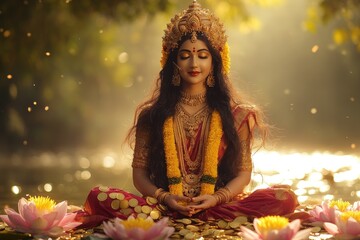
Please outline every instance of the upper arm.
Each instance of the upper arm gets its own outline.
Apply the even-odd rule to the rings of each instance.
[[[244,108],[238,107],[234,112],[235,127],[237,131],[239,138],[239,147],[240,151],[239,158],[240,163],[239,172],[251,172],[252,170],[251,144],[253,136],[252,135],[253,130],[256,124],[255,113],[248,109]]]
[[[147,169],[148,165],[149,147],[149,132],[147,128],[141,127],[137,127],[135,137],[135,145],[133,158],[132,167],[134,168],[138,168]]]

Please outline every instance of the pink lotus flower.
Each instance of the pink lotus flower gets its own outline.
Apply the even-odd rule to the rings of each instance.
[[[114,222],[109,221],[102,224],[104,225],[103,229],[106,235],[114,240],[121,240],[125,239],[130,240],[164,240],[169,239],[173,232],[174,232],[174,228],[167,225],[168,219],[164,218],[156,223],[149,217],[147,219],[137,218],[130,216],[126,221],[122,220],[118,218],[114,218]]]
[[[360,211],[360,201],[356,201],[358,202],[354,202],[354,204],[348,209],[351,211]]]
[[[340,200],[335,200],[329,201],[331,200],[324,200],[320,206],[317,206],[308,213],[312,216],[312,221],[317,222],[328,222],[335,223],[336,216],[338,212],[343,212],[348,210],[351,206],[349,202]]]
[[[43,235],[55,237],[65,234],[65,232],[75,228],[82,223],[74,221],[77,213],[67,213],[67,202],[65,201],[57,204],[49,198],[41,197],[30,197],[28,201],[24,198],[21,198],[18,203],[18,209],[19,213],[9,207],[4,210],[7,215],[0,215],[0,218],[10,227],[17,231],[34,235]]]
[[[247,240],[293,240],[308,239],[311,229],[307,229],[299,231],[300,227],[300,221],[301,220],[297,219],[289,223],[289,221],[287,218],[279,216],[268,216],[260,218],[254,218],[254,224],[255,232],[243,226],[240,227],[242,232],[238,234],[244,239]]]
[[[336,217],[335,225],[334,223],[325,222],[324,224],[324,228],[331,234],[341,239],[356,239],[360,238],[360,211],[348,211],[346,212],[338,213]]]

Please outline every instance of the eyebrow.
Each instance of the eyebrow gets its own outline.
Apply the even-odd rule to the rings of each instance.
[[[178,52],[193,52],[190,50],[186,49],[182,49]],[[197,50],[197,52],[205,51],[210,52],[208,49],[201,49]]]

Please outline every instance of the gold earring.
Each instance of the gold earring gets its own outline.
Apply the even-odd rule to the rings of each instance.
[[[215,79],[213,73],[213,69],[211,69],[211,70],[208,76],[207,75],[206,84],[210,87],[214,87],[215,83]]]
[[[179,70],[176,68],[174,68],[174,73],[172,79],[172,84],[175,86],[180,86],[181,79],[180,77]]]

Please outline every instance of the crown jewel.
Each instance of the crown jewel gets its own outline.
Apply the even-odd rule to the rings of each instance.
[[[220,52],[224,49],[227,39],[223,25],[219,20],[210,10],[201,8],[201,5],[195,0],[194,0],[187,10],[182,11],[181,13],[177,14],[171,19],[171,23],[168,24],[163,39],[163,56],[162,63],[165,64],[167,56],[171,50],[178,47],[178,42],[180,41],[181,37],[187,34],[192,34],[191,41],[196,41],[196,33],[200,32],[204,34],[208,39],[213,47]]]

